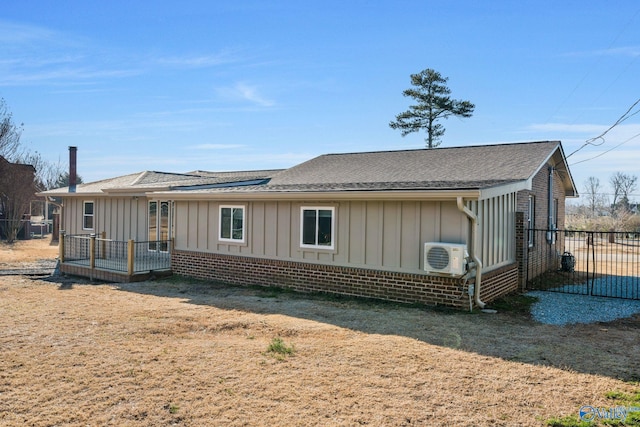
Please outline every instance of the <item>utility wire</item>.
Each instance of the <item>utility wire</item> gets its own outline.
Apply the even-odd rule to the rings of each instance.
[[[632,109],[640,102],[639,98],[618,120],[605,131],[597,137],[587,140],[587,143],[592,143],[596,140],[601,139],[603,142],[597,145],[601,145],[604,141],[604,136],[611,130],[618,125],[639,112],[639,110],[631,114],[629,114]]]
[[[610,131],[620,124],[636,114],[640,113],[640,110],[634,112],[630,114],[631,111],[640,103],[640,99],[637,99],[628,109],[617,121],[606,130],[599,135],[593,138],[588,139],[583,145],[565,157],[568,158],[577,152],[589,145],[598,146],[602,145],[605,141],[604,136]],[[637,135],[618,145],[621,145],[638,136]],[[583,161],[575,163],[573,164],[581,163],[587,160],[583,160]],[[594,142],[600,140],[599,144]],[[605,153],[611,151],[613,148],[612,149],[605,152]],[[593,157],[595,158],[599,156]]]
[[[570,166],[571,166],[595,159],[613,150],[630,141],[640,136],[640,132],[617,145],[613,147],[608,150],[601,153],[593,157],[576,162],[571,164]]]

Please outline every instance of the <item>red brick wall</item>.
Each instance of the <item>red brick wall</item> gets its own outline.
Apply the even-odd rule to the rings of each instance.
[[[488,303],[503,296],[518,291],[518,272],[517,263],[491,272],[483,276],[481,286],[481,300],[486,303]]]
[[[432,305],[443,305],[464,308],[468,307],[468,296],[461,279],[337,266],[206,253],[175,250],[172,254],[172,269],[174,273],[191,277],[241,285],[275,286],[305,292],[318,292],[380,299],[408,303],[422,303]],[[482,295],[487,302],[517,289],[517,268],[515,264],[483,276]]]
[[[545,231],[536,231],[533,248],[528,246],[526,229],[528,216],[528,196],[533,193],[535,200],[535,210],[534,227],[538,230],[546,230],[548,226],[548,208],[549,204],[548,189],[549,169],[545,166],[532,178],[532,191],[519,191],[517,198],[517,212],[523,212],[522,220],[524,229],[523,253],[516,256],[519,263],[525,262],[529,272],[529,279],[531,279],[531,272],[541,273],[548,270],[557,268],[558,254],[562,252],[565,243],[561,240],[552,243],[548,242]],[[561,178],[556,170],[553,179],[553,199],[558,199],[558,205],[557,220],[556,229],[564,229],[565,215],[565,204],[566,200]],[[520,289],[524,290],[526,286],[523,265],[521,266]]]

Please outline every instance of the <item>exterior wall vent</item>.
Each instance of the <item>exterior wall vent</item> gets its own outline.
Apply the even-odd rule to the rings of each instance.
[[[455,276],[463,276],[466,272],[468,254],[466,244],[460,244],[436,242],[429,242],[424,244],[424,270],[430,274],[435,274]]]

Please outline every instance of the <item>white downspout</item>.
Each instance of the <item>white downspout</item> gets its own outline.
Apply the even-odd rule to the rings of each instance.
[[[464,205],[463,199],[460,195],[457,199],[457,208],[468,217],[471,227],[471,241],[468,246],[471,258],[476,266],[472,267],[476,270],[476,276],[474,290],[474,298],[475,302],[481,309],[485,307],[486,304],[480,299],[482,268],[482,263],[478,256],[476,255],[475,246],[477,239],[477,216]]]

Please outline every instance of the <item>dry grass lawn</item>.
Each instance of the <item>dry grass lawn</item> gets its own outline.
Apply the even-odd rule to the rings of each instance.
[[[0,269],[13,268],[17,266],[29,265],[40,260],[45,260],[55,259],[58,255],[58,246],[53,244],[47,239],[34,239],[30,240],[20,240],[16,241],[12,244],[8,244],[4,241],[0,241]]]
[[[523,314],[503,312],[492,314],[455,312],[345,299],[329,298],[176,279],[125,285],[31,279],[25,276],[0,276],[0,426],[158,426],[169,425],[192,426],[349,426],[360,425],[385,426],[441,425],[464,426],[540,426],[553,417],[576,416],[581,405],[614,406],[606,392],[636,393],[640,389],[638,318],[603,324],[560,327],[535,323]],[[57,249],[37,240],[27,244],[0,247],[0,269],[46,256],[55,258]],[[284,355],[266,351],[275,338],[281,338],[294,352]]]

